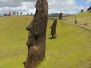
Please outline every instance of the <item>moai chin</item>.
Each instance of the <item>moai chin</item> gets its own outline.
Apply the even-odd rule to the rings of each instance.
[[[53,23],[51,27],[51,35],[50,39],[55,39],[56,37],[56,30],[57,24],[57,20],[56,18],[53,22]]]
[[[35,5],[36,9],[36,12],[32,21],[31,24],[28,25],[26,29],[29,31],[28,40],[27,39],[28,53],[27,58],[25,63],[24,64],[25,68],[36,68],[36,67],[39,63],[40,62],[44,59],[45,55],[45,51],[46,39],[46,30],[47,26],[48,14],[48,4],[47,0],[37,0],[36,7]]]

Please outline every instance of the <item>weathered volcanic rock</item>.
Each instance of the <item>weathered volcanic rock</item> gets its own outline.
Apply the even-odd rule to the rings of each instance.
[[[24,64],[25,67],[26,68],[36,68],[36,67],[39,63],[40,62],[44,59],[45,55],[45,51],[46,39],[46,30],[47,26],[48,14],[48,5],[47,0],[37,0],[36,7],[35,5],[36,9],[36,12],[32,21],[27,27],[26,29],[29,31],[28,40],[27,39],[28,53],[27,58],[25,64],[24,62],[25,66]]]
[[[51,38],[49,39],[53,39],[56,38],[56,31],[57,23],[57,19],[55,19],[51,27]]]

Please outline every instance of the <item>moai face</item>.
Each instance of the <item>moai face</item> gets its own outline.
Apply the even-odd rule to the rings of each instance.
[[[46,35],[46,31],[48,16],[48,5],[47,0],[37,0],[36,7],[35,5],[36,9],[36,12],[32,21],[31,24],[28,25],[26,29],[29,31],[28,41],[27,42],[28,50],[28,54],[27,59],[25,64],[25,68],[36,68],[36,66],[39,62],[43,60],[45,56],[45,49]]]

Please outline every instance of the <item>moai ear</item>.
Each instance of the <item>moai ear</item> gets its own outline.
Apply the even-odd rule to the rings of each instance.
[[[36,42],[39,38],[39,34],[34,34],[34,38]]]

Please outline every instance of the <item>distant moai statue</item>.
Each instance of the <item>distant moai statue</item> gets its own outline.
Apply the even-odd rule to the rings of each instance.
[[[57,20],[56,18],[53,22],[53,23],[51,27],[51,35],[50,39],[55,39],[56,37],[56,30],[57,24]]]
[[[17,10],[16,14],[17,12],[17,15],[19,15]]]
[[[63,13],[61,12],[59,16],[59,20],[62,20]]]
[[[22,15],[22,12],[20,12],[20,15]]]
[[[31,17],[33,15],[31,12]]]
[[[76,17],[74,22],[76,23],[74,24],[77,24],[77,20]]]
[[[83,8],[81,11],[82,14],[83,10]]]
[[[87,22],[83,24],[86,26],[89,24]]]
[[[16,13],[17,12],[13,11],[13,15],[16,15]]]
[[[28,53],[27,58],[25,63],[24,61],[24,67],[27,68],[36,68],[36,67],[39,63],[40,62],[44,59],[45,55],[45,51],[46,39],[46,32],[48,17],[48,5],[47,0],[37,0],[36,7],[35,5],[36,9],[36,12],[34,17],[31,23],[31,24],[28,25],[26,29],[30,32],[29,33],[27,43],[28,49]]]
[[[9,12],[8,16],[11,16],[11,12]]]

